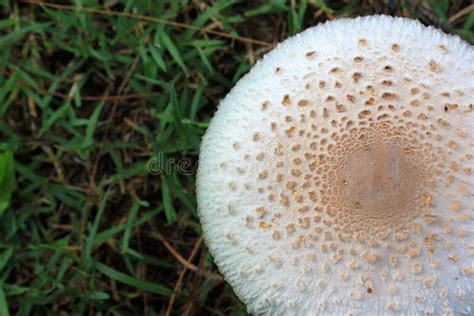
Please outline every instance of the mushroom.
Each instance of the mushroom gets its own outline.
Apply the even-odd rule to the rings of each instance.
[[[219,269],[252,314],[299,315],[332,314],[340,315],[429,314],[474,314],[474,177],[473,173],[474,161],[474,48],[460,39],[410,19],[385,16],[371,16],[352,19],[341,19],[313,27],[283,42],[261,60],[236,85],[221,103],[203,139],[197,181],[197,196],[204,237]]]

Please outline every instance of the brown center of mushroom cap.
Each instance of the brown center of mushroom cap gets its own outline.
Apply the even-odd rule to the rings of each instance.
[[[341,171],[341,175],[343,179],[342,199],[346,200],[348,204],[353,206],[351,213],[355,216],[361,216],[377,219],[385,219],[390,218],[395,220],[399,216],[405,217],[420,194],[424,177],[423,173],[413,160],[398,146],[393,141],[377,140],[372,144],[352,151]]]
[[[353,131],[351,136],[340,142],[330,154],[327,164],[328,168],[324,177],[328,181],[329,187],[323,194],[323,198],[327,201],[328,211],[341,231],[351,235],[357,233],[362,240],[369,239],[379,232],[396,231],[420,214],[424,203],[422,197],[428,187],[429,172],[426,168],[427,164],[427,151],[411,137],[406,137],[395,128],[387,125],[375,125],[371,127]]]

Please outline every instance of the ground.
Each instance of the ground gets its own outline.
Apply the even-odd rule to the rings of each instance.
[[[470,1],[426,0],[266,1],[120,0],[37,1],[0,1],[0,315],[160,315],[164,314],[203,315],[246,315],[246,310],[218,272],[202,239],[195,197],[195,175],[201,138],[219,102],[236,82],[260,57],[285,38],[317,23],[338,18],[380,13],[415,18],[474,43],[474,5]]]

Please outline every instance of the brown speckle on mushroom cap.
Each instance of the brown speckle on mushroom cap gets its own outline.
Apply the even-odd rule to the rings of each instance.
[[[283,315],[348,314],[406,314],[433,313],[472,314],[474,302],[474,177],[474,115],[472,108],[474,97],[474,49],[465,42],[409,19],[375,16],[362,18],[338,20],[311,28],[282,43],[254,66],[221,103],[202,142],[197,186],[199,210],[204,236],[217,265],[249,310],[255,314]]]

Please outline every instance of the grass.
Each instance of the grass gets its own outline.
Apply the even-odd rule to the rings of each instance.
[[[195,1],[109,0],[100,2],[85,0],[44,2],[0,0],[0,315],[102,315],[223,314],[246,315],[245,308],[219,274],[202,240],[196,205],[194,178],[200,140],[218,103],[243,74],[279,41],[319,22],[334,18],[381,13],[412,17],[459,35],[473,44],[474,9],[470,1],[322,1]]]

